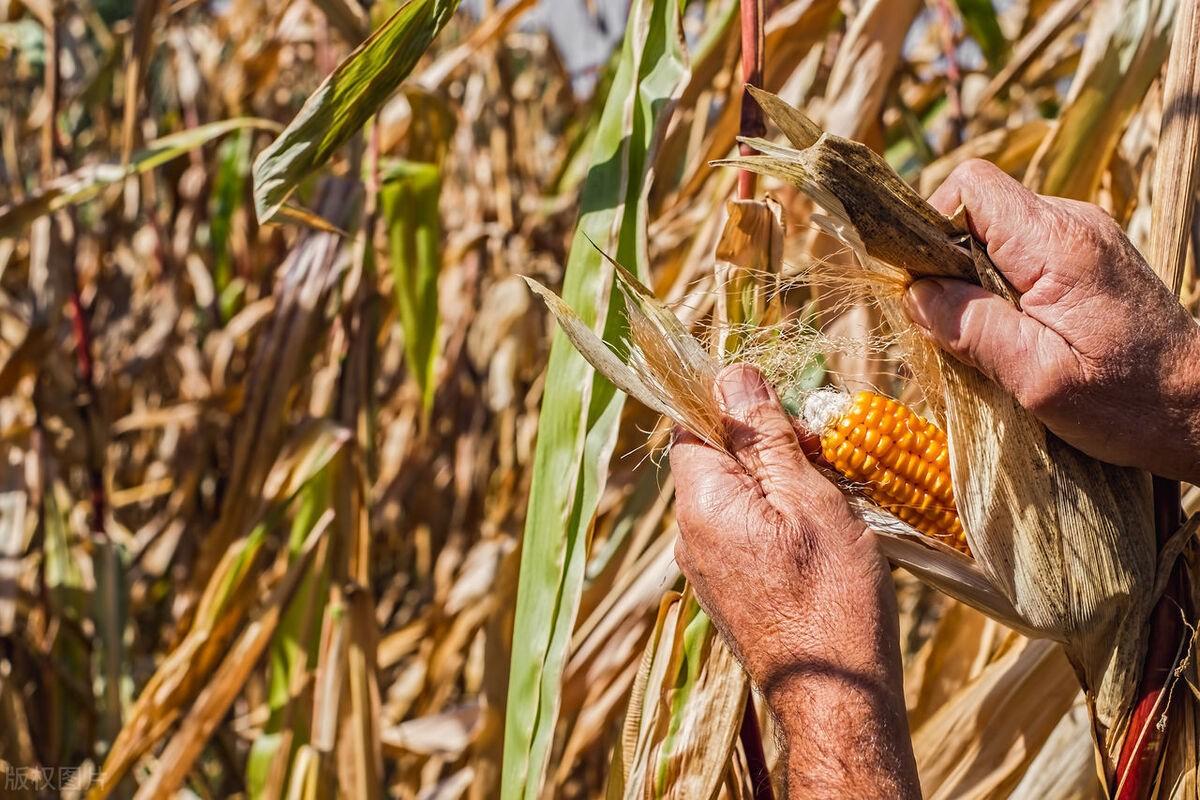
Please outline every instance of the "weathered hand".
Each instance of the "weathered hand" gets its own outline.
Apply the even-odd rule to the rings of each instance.
[[[964,206],[972,232],[985,246],[994,263],[1020,294],[1020,309],[974,285],[954,280],[928,279],[915,282],[905,297],[909,316],[946,350],[996,380],[1058,436],[1095,457],[1113,463],[1140,467],[1168,477],[1200,481],[1200,327],[1164,286],[1108,214],[1091,204],[1034,194],[991,164],[973,159],[959,166],[929,200],[946,215]]]
[[[789,784],[798,797],[868,796],[906,797],[919,794],[904,710],[895,599],[890,573],[865,524],[852,513],[841,493],[804,458],[789,418],[758,372],[744,365],[724,370],[718,379],[732,454],[706,445],[692,435],[678,431],[671,453],[680,534],[675,557],[703,605],[767,699],[787,739]]]

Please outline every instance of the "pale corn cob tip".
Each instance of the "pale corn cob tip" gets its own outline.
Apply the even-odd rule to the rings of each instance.
[[[957,513],[950,475],[946,434],[935,425],[891,398],[867,390],[850,395],[834,389],[822,389],[809,395],[802,406],[802,420],[820,439],[821,454],[825,461],[848,480],[863,487],[863,493],[882,508],[917,530],[970,556],[970,551]]]
[[[850,404],[850,395],[837,389],[831,388],[822,388],[808,394],[803,403],[801,417],[809,430],[819,435],[828,428],[833,426],[836,422],[845,412]]]

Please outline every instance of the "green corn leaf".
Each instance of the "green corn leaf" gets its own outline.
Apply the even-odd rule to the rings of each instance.
[[[105,736],[110,740],[117,735],[120,728],[123,702],[132,686],[129,677],[128,659],[125,651],[124,636],[129,616],[127,566],[128,560],[123,547],[117,542],[106,538],[94,543],[92,557],[95,576],[95,592],[93,600],[93,618],[97,634],[94,644],[98,663],[97,673],[102,677],[102,708],[101,725]]]
[[[88,617],[88,608],[93,599],[84,571],[86,556],[79,547],[72,547],[69,513],[73,501],[62,482],[56,481],[47,487],[43,500],[43,545],[42,578],[47,592],[48,606],[56,615],[81,626]],[[52,652],[55,662],[74,675],[90,680],[94,673],[87,645],[77,636],[61,636],[54,639]],[[71,747],[78,741],[81,733],[73,723],[78,719],[67,708],[61,708],[55,721],[60,731],[56,744],[61,747]]]
[[[433,396],[439,320],[437,282],[441,266],[441,229],[438,208],[441,183],[439,168],[433,164],[396,161],[385,174],[380,193],[382,217],[388,231],[389,253],[398,314],[404,333],[404,344],[409,372],[420,389],[425,414],[429,411]]]
[[[327,564],[313,559],[285,609],[268,652],[269,674],[267,699],[270,715],[262,733],[253,743],[247,761],[247,796],[253,799],[269,797],[271,792],[287,788],[271,785],[276,758],[286,758],[290,764],[301,746],[309,743],[311,722],[311,699],[306,693],[293,698],[295,691],[315,668],[322,618],[320,611],[327,605],[330,579]],[[304,545],[321,517],[332,505],[331,491],[332,469],[327,464],[308,480],[297,499],[299,507],[293,520],[287,546],[291,561],[303,558]],[[285,757],[280,748],[286,745],[290,749]]]
[[[406,77],[458,7],[460,0],[409,0],[358,47],[324,80],[284,131],[255,161],[253,171],[255,209],[260,223],[272,220],[297,184],[325,163],[335,150],[361,129],[367,120],[388,98]]]
[[[213,256],[213,280],[216,293],[222,297],[233,278],[232,257],[230,245],[234,214],[242,204],[243,192],[249,172],[251,136],[243,132],[221,143],[219,150],[217,171],[214,179],[210,205],[210,239]]]
[[[588,542],[616,436],[623,400],[610,383],[595,374],[560,331],[554,337],[548,368],[520,566],[513,649],[505,723],[502,798],[539,797],[559,711],[560,681],[583,584]],[[646,251],[646,197],[653,158],[689,69],[681,39],[679,0],[637,0],[631,7],[621,57],[596,132],[591,165],[582,190],[581,213],[568,260],[562,295],[588,326],[603,330],[604,339],[615,348],[623,349],[624,317],[611,298],[611,271],[591,241],[645,278],[649,275]]]

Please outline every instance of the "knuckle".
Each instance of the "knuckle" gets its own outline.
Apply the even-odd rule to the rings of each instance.
[[[1040,416],[1057,409],[1070,392],[1067,379],[1061,376],[1049,376],[1044,374],[1035,376],[1021,385],[1016,397],[1020,404],[1035,415]]]
[[[798,446],[795,431],[777,406],[771,403],[762,403],[749,409],[730,425],[728,433],[734,450],[738,452],[753,451],[763,455],[770,455],[779,452],[786,452]]]
[[[1100,207],[1088,202],[1053,197],[1053,207],[1059,212],[1052,215],[1054,226],[1061,239],[1070,246],[1077,258],[1082,261],[1093,261],[1097,267],[1103,266],[1103,259],[1111,253],[1122,249],[1124,235],[1116,221]]]
[[[994,181],[999,171],[997,167],[985,160],[977,158],[970,158],[959,164],[951,173],[951,178],[959,182],[975,184]]]
[[[842,528],[852,515],[845,499],[832,485],[825,482],[831,491],[816,490],[805,496],[803,504],[798,504],[793,513],[779,515],[771,521],[776,540],[787,550],[795,563],[801,566],[810,563],[823,544],[829,542],[831,535]]]
[[[845,497],[829,481],[822,481],[826,485],[813,495],[813,504],[815,511],[819,514],[821,519],[831,526],[840,526],[850,521],[853,516]]]
[[[1119,231],[1119,227],[1113,218],[1099,206],[1090,202],[1078,201],[1071,201],[1071,205],[1078,219],[1098,232],[1109,234]]]

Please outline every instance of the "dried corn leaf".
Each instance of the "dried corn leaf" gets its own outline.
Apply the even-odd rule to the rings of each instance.
[[[1200,7],[1194,2],[1182,2],[1171,49],[1172,55],[1165,82],[1160,137],[1156,153],[1150,242],[1146,254],[1147,260],[1174,295],[1178,295],[1182,284],[1188,244],[1197,240],[1192,228],[1196,204],[1196,192],[1200,179]]]
[[[905,666],[904,686],[909,725],[914,730],[918,728],[949,701],[961,688],[977,678],[984,668],[993,661],[1006,633],[1001,625],[963,603],[950,603],[943,612],[930,636]]]
[[[623,742],[615,751],[608,792],[609,798],[714,798],[723,782],[740,725],[747,684],[745,673],[720,638],[714,635],[712,624],[688,589],[683,595],[672,592],[663,597],[653,635],[647,645],[626,713]]]
[[[230,132],[245,128],[277,131],[279,125],[269,120],[250,118],[235,118],[211,123],[159,138],[132,156],[126,165],[111,163],[90,164],[58,178],[43,186],[26,198],[15,203],[0,206],[0,239],[19,234],[24,227],[40,217],[71,205],[91,200],[106,186],[132,175],[144,173]]]
[[[1037,149],[1050,130],[1050,125],[1045,120],[1034,119],[1015,127],[998,129],[976,136],[954,150],[931,163],[921,171],[919,186],[922,194],[928,196],[948,177],[955,167],[967,160],[974,158],[986,159],[1011,175],[1019,175],[1024,172]]]
[[[860,5],[847,30],[831,69],[825,94],[828,105],[819,116],[828,130],[854,139],[876,141],[881,112],[893,75],[901,61],[902,52],[910,26],[924,4],[918,0],[869,0]]]
[[[1010,795],[1010,800],[1090,800],[1099,796],[1102,789],[1096,774],[1095,759],[1090,731],[1090,722],[1085,704],[1080,697],[1051,733],[1034,759],[1029,765],[1024,776]]]
[[[976,101],[977,107],[983,109],[989,106],[999,94],[1009,87],[1012,83],[1065,27],[1089,4],[1089,0],[1058,0],[1037,16],[1036,23],[1013,47],[1008,61],[989,83]]]
[[[985,667],[982,672],[913,732],[913,744],[924,796],[933,800],[953,798],[959,800],[1004,797],[1014,788],[1077,696],[1074,672],[1059,648],[1053,642],[1022,639],[1011,634],[1012,640],[1000,657]]]
[[[260,523],[225,551],[199,601],[192,625],[179,645],[161,662],[133,705],[104,763],[105,782],[94,784],[88,796],[94,800],[109,796],[133,764],[172,726],[196,692],[214,688],[214,683],[203,684],[214,664],[227,655],[227,649],[254,600],[255,565],[263,549],[267,526]],[[287,447],[272,468],[268,484],[276,493],[266,508],[257,508],[259,515],[290,501],[309,481],[317,477],[350,438],[327,424],[315,424],[300,432],[295,446]],[[224,666],[219,666],[210,681],[216,681]]]
[[[253,620],[233,643],[209,682],[190,707],[179,728],[164,750],[156,768],[145,782],[141,783],[135,797],[139,800],[170,795],[180,788],[193,764],[228,709],[242,689],[250,672],[268,645],[285,607],[323,536],[334,519],[330,510],[318,522],[306,539],[299,557],[289,566],[281,560],[272,588],[255,611]]]
[[[1043,193],[1092,201],[1126,124],[1145,96],[1151,82],[1156,78],[1167,55],[1177,0],[1106,0],[1094,12],[1081,62],[1070,91],[1068,104],[1056,121],[1049,137],[1044,141],[1026,175],[1025,183]]]
[[[778,280],[783,260],[783,233],[782,210],[779,204],[771,200],[732,200],[727,203],[728,218],[717,245],[715,275],[718,286],[716,314],[720,321],[718,351],[725,353],[735,353],[741,345],[744,327],[770,326],[781,318]]]

